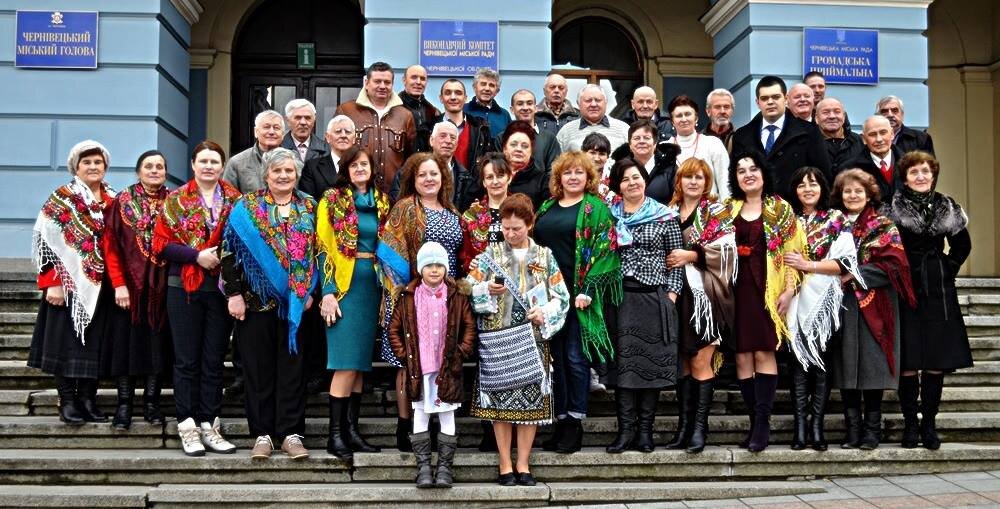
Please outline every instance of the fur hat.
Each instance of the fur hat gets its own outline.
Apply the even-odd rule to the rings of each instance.
[[[418,251],[417,256],[417,272],[421,273],[424,267],[428,265],[435,264],[443,265],[447,271],[449,267],[449,260],[447,252],[443,246],[436,242],[425,242]]]
[[[81,158],[81,154],[95,149],[100,150],[103,157],[106,170],[110,165],[110,158],[109,153],[105,147],[97,141],[91,140],[84,140],[73,146],[70,151],[67,162],[68,170],[71,175],[76,175],[77,166]]]

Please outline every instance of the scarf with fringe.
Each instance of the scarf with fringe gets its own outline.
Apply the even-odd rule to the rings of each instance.
[[[163,185],[155,194],[150,195],[141,183],[136,183],[120,192],[110,210],[107,220],[107,234],[112,236],[113,249],[120,253],[132,301],[130,308],[132,324],[141,323],[143,312],[147,315],[149,324],[155,329],[159,329],[165,322],[165,293],[167,278],[165,261],[159,259],[153,255],[152,242],[156,222],[163,209],[163,203],[169,191]],[[140,302],[147,287],[150,290],[147,303]]]
[[[240,193],[236,188],[224,181],[218,181],[219,188],[213,208],[218,208],[218,215],[214,220],[214,226],[205,207],[196,181],[192,179],[188,183],[169,193],[164,203],[163,210],[155,224],[153,240],[153,254],[159,256],[168,244],[178,243],[200,251],[209,247],[219,245],[226,222],[235,202],[240,198]],[[182,265],[181,272],[182,285],[186,292],[191,293],[199,289],[204,279],[205,270],[195,263]],[[208,272],[213,275],[219,275],[219,267]]]
[[[709,344],[721,342],[721,331],[715,317],[722,311],[713,309],[712,304],[713,298],[720,300],[732,296],[709,296],[705,283],[705,278],[716,278],[724,284],[734,283],[738,273],[738,258],[736,250],[734,218],[729,209],[718,202],[702,199],[693,213],[694,219],[691,227],[694,231],[694,245],[705,251],[719,252],[721,263],[718,274],[703,274],[701,269],[694,264],[685,265],[685,279],[693,297],[693,312],[690,321],[696,333],[700,334],[703,342]],[[713,359],[713,366],[716,372],[721,365],[721,354],[718,359]]]
[[[101,249],[101,237],[105,227],[104,208],[115,193],[106,183],[100,183],[103,200],[98,200],[89,187],[75,176],[71,182],[56,189],[44,203],[34,225],[31,256],[39,272],[51,266],[55,271],[67,296],[71,309],[71,316],[75,333],[84,342],[85,332],[95,313],[105,268],[103,253]]]
[[[472,260],[486,249],[489,239],[489,230],[492,223],[492,217],[487,198],[472,203],[469,208],[461,215],[461,221],[463,232],[463,244],[459,254],[459,261],[467,272]]]
[[[575,277],[574,296],[583,294],[592,297],[591,304],[585,308],[576,310],[580,325],[583,351],[588,360],[593,361],[595,356],[601,362],[606,362],[614,356],[614,349],[607,332],[603,311],[606,298],[614,305],[620,304],[622,297],[622,277],[619,257],[617,253],[617,236],[614,219],[608,206],[596,195],[585,193],[576,222]],[[557,201],[551,197],[543,203],[538,212],[536,220],[545,214]]]
[[[388,197],[374,186],[370,187],[367,193],[358,196],[356,189],[350,186],[328,189],[320,201],[317,211],[316,235],[319,253],[323,255],[324,263],[321,268],[324,284],[334,281],[337,291],[336,297],[341,300],[349,289],[353,276],[359,235],[357,201],[366,201],[369,207],[375,207],[378,224],[378,237],[382,237],[390,206]]]
[[[300,191],[294,190],[288,217],[282,218],[270,191],[260,190],[245,195],[232,208],[224,233],[225,251],[232,252],[243,271],[243,276],[251,291],[266,301],[273,300],[277,303],[279,316],[289,322],[288,346],[290,354],[297,354],[296,335],[307,300],[317,281],[315,266],[315,201]]]
[[[878,213],[869,205],[861,212],[852,225],[852,231],[858,251],[858,265],[871,264],[884,272],[899,297],[910,307],[916,307],[916,298],[912,285],[910,268],[898,230],[892,220]],[[855,293],[864,319],[876,341],[885,355],[891,374],[895,376],[894,342],[895,338],[895,317],[891,300],[887,288],[859,288],[855,285]]]

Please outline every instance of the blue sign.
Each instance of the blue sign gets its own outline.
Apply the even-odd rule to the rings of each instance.
[[[15,43],[15,67],[46,68],[72,68],[95,69],[97,65],[98,41],[98,12],[64,11],[20,11],[16,12]]]
[[[420,20],[420,51],[419,62],[427,71],[429,76],[473,76],[481,68],[488,68],[498,72],[499,67],[498,48],[498,22],[428,20]]]
[[[878,30],[869,30],[822,28],[803,28],[803,46],[804,50],[803,75],[815,71],[822,72],[827,83],[846,84],[877,85],[879,81],[878,48]]]

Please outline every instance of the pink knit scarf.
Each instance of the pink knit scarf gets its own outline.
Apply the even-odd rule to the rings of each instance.
[[[417,314],[418,342],[421,362],[421,370],[423,374],[434,373],[440,369],[446,333],[447,319],[447,286],[443,283],[433,290],[423,282],[416,288],[414,297]]]

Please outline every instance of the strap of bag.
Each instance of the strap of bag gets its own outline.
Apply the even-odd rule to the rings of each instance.
[[[506,272],[491,256],[488,255],[484,257],[491,270],[504,278],[504,285],[521,306],[527,312],[530,308],[517,288],[513,288],[512,279]]]

